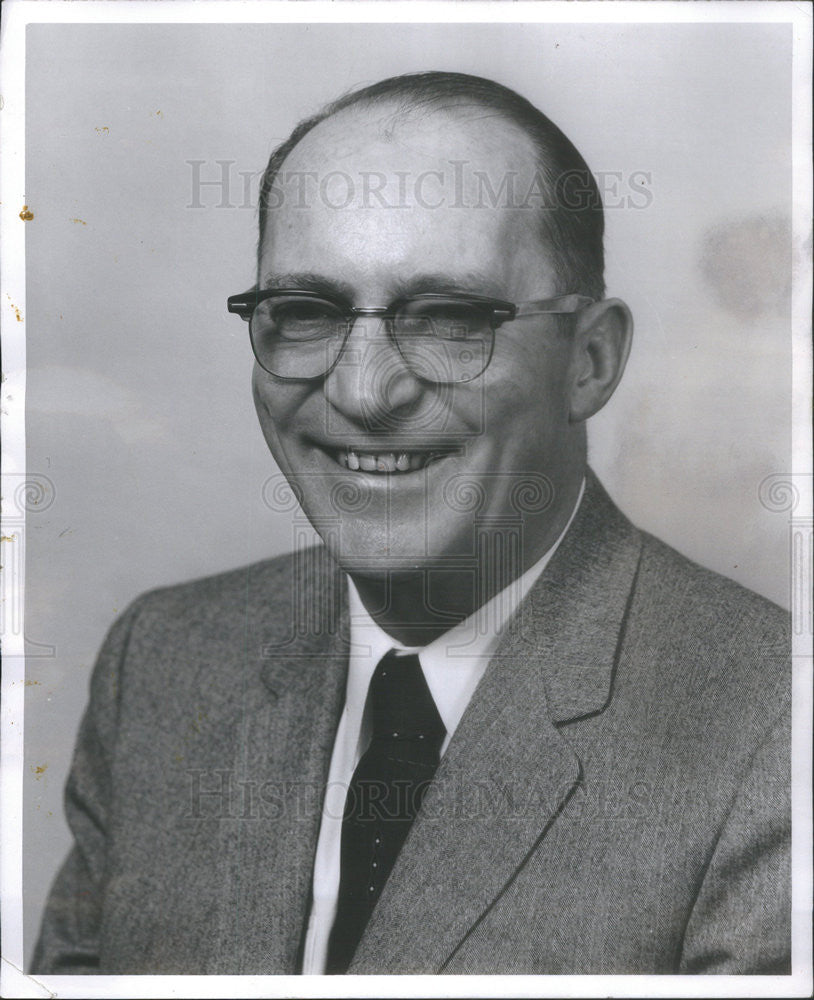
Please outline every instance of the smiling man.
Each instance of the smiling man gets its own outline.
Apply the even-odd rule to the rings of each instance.
[[[595,183],[579,153],[557,127],[519,95],[486,79],[432,72],[388,80],[343,98],[306,122],[273,154],[262,185],[257,286],[228,304],[247,321],[255,358],[252,392],[270,451],[325,546],[144,596],[116,623],[100,656],[67,793],[67,809],[77,842],[51,893],[34,970],[178,973],[777,973],[789,970],[788,643],[786,615],[763,599],[691,563],[626,521],[586,465],[586,421],[607,402],[623,374],[633,325],[625,303],[604,296],[601,204]]]

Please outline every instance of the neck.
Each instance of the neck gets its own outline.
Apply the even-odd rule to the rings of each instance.
[[[581,478],[569,492],[556,512],[549,510],[544,524],[521,523],[521,530],[499,526],[482,532],[475,547],[477,554],[472,565],[453,570],[443,563],[409,570],[398,570],[372,576],[350,573],[364,607],[373,620],[396,641],[406,646],[424,647],[475,612],[529,569],[554,545],[566,527],[576,505],[581,483]]]

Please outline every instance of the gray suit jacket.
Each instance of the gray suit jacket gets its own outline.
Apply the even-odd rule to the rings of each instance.
[[[727,580],[705,571],[629,524],[593,477],[571,529],[514,620],[459,724],[349,970],[361,973],[769,973],[789,970],[789,639],[785,612]],[[112,628],[96,667],[67,790],[67,812],[76,842],[52,889],[33,966],[35,972],[252,974],[296,972],[308,907],[322,796],[343,697],[349,653],[344,577],[319,548],[140,597]]]

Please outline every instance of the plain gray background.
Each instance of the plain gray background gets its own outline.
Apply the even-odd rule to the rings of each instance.
[[[637,321],[634,348],[625,379],[612,402],[591,424],[591,461],[615,499],[631,518],[690,557],[788,605],[788,520],[760,505],[757,488],[767,475],[789,471],[791,357],[789,299],[791,275],[791,27],[787,25],[392,25],[28,26],[26,198],[35,218],[27,224],[27,473],[47,475],[56,493],[48,510],[28,515],[26,537],[26,629],[27,635],[25,850],[26,949],[29,959],[47,887],[69,843],[60,797],[95,653],[112,618],[144,589],[232,567],[291,549],[292,515],[272,512],[263,502],[263,484],[275,470],[256,424],[248,386],[252,361],[245,324],[225,312],[225,297],[253,285],[257,173],[298,119],[350,88],[401,72],[445,68],[489,76],[522,92],[563,128],[603,180],[607,201],[607,292],[627,300]],[[193,159],[207,181],[222,177],[219,161],[229,161],[230,190],[193,189]],[[643,174],[650,197],[630,198],[634,176]]]

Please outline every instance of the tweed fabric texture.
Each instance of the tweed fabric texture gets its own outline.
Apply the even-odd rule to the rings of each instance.
[[[583,503],[566,538],[516,614],[451,740],[355,954],[350,973],[781,973],[789,971],[790,642],[787,615],[769,602],[702,568],[630,525],[590,474]],[[344,577],[320,548],[144,595],[114,625],[97,662],[66,793],[66,810],[76,843],[53,885],[32,969],[36,972],[236,974],[294,973],[306,919],[323,792],[342,703],[349,654]]]

